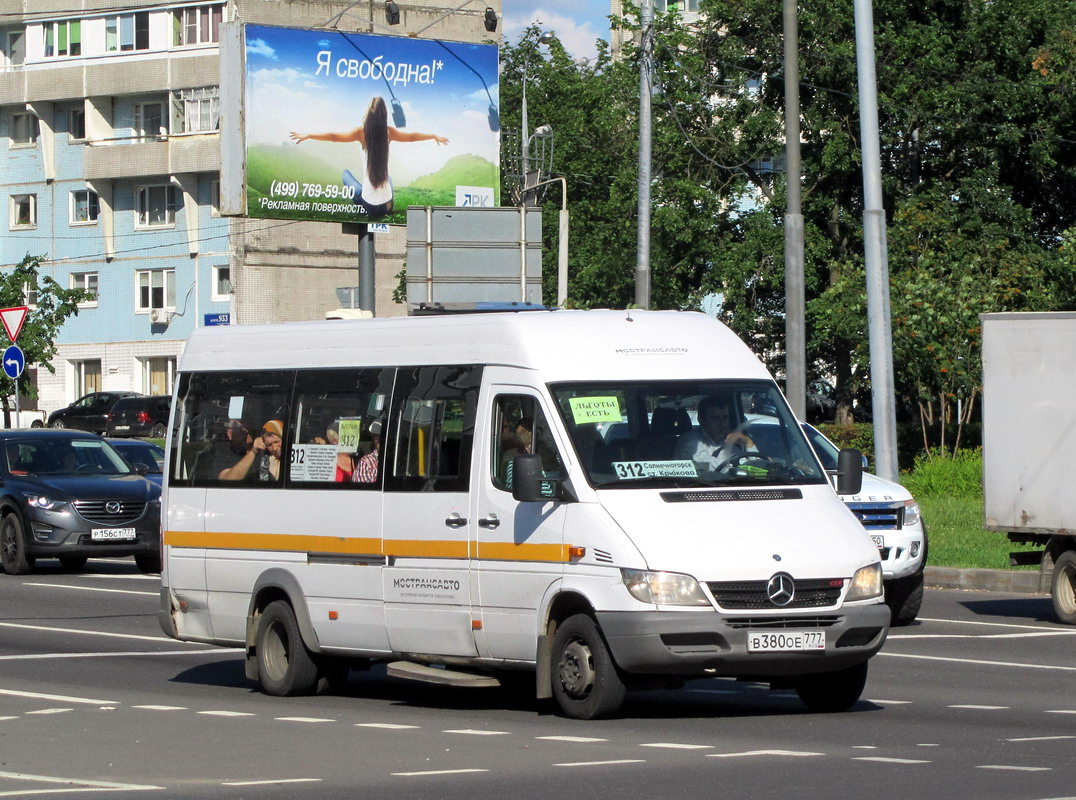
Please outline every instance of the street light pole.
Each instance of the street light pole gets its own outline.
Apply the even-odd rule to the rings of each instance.
[[[797,0],[784,0],[783,16],[784,32],[786,164],[787,201],[784,234],[785,292],[786,296],[785,391],[793,412],[799,419],[806,419],[806,361],[804,263],[804,223],[801,208],[801,184],[799,80]]]
[[[637,181],[638,202],[637,259],[635,275],[635,306],[645,309],[650,307],[650,216],[651,194],[651,141],[652,137],[651,118],[652,59],[653,37],[653,0],[641,0],[640,85],[639,136],[638,174]]]

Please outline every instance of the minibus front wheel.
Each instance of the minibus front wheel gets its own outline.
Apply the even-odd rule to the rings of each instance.
[[[270,603],[260,614],[256,637],[256,652],[259,681],[265,693],[276,696],[312,695],[316,688],[318,677],[317,665],[303,642],[297,621],[289,602],[282,600],[277,600]]]
[[[865,687],[868,670],[867,661],[841,670],[806,676],[796,684],[796,691],[802,702],[813,712],[831,713],[848,710],[858,701]]]
[[[552,690],[557,703],[567,716],[578,719],[597,719],[612,716],[620,709],[626,693],[626,688],[595,621],[589,615],[577,614],[568,618],[557,627],[552,652]]]

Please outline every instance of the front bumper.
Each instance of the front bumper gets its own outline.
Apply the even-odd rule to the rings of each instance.
[[[846,606],[831,612],[778,617],[744,614],[733,615],[713,612],[667,611],[622,612],[597,612],[597,618],[617,666],[628,673],[682,676],[703,675],[762,679],[834,671],[864,662],[880,650],[888,632],[891,612],[884,603],[859,606]],[[810,651],[753,653],[747,651],[747,634],[751,629],[779,633],[805,629],[826,631],[826,650]]]
[[[46,511],[35,508],[28,516],[25,533],[27,555],[37,558],[56,558],[70,556],[102,557],[111,556],[118,557],[158,552],[160,536],[159,507],[149,504],[142,515],[132,520],[112,525],[93,522],[85,519],[68,506],[63,511]],[[92,529],[111,528],[134,528],[135,539],[98,541],[93,539]]]

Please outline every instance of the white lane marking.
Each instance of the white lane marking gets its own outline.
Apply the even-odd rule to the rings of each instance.
[[[677,743],[668,743],[659,742],[655,743],[643,743],[638,746],[645,747],[669,749],[695,750],[696,749],[712,749],[712,745],[687,744]]]
[[[187,656],[200,656],[226,653],[235,655],[237,651],[232,648],[221,648],[217,649],[193,651],[131,651],[109,652],[57,653],[10,655],[0,656],[0,661],[42,660],[55,659],[96,658],[127,657]]]
[[[137,640],[143,641],[170,642],[175,641],[167,638],[162,634],[152,636],[89,630],[20,624],[16,623],[0,622],[0,627],[41,632],[61,633],[96,636]]]
[[[120,574],[98,573],[83,573],[80,577],[99,579],[134,580],[160,582],[160,576],[155,574]]]
[[[988,705],[968,704],[952,704],[947,707],[958,709],[983,710],[1007,710],[1011,707],[1005,706]]]
[[[1006,739],[1006,741],[1013,742],[1047,741],[1052,740],[1060,740],[1076,738],[1074,735],[1054,735],[1050,736],[1024,737]]]
[[[511,733],[507,731],[484,730],[464,729],[458,729],[454,730],[444,730],[443,733],[458,734],[485,736],[508,735]]]
[[[61,784],[74,788],[54,790],[17,790],[6,792],[0,792],[0,796],[22,796],[32,794],[54,793],[78,791],[84,786],[86,791],[97,790],[131,791],[144,790],[160,790],[166,787],[151,785],[128,784],[84,779],[66,778],[61,778],[31,774],[6,772],[0,771],[0,778],[5,778],[22,781]]]
[[[937,743],[920,743],[915,746],[922,747],[938,747],[941,745]]]
[[[64,713],[72,711],[74,710],[70,708],[52,708],[48,709],[43,709],[25,712],[28,715],[48,715]]]
[[[1042,664],[997,661],[949,657],[917,655],[882,651],[875,655],[885,657],[904,658],[934,661],[948,662],[979,665],[998,666],[1059,671],[1076,671],[1076,666],[1058,666]]]
[[[114,705],[120,701],[108,700],[101,700],[88,698],[67,696],[28,692],[13,690],[0,689],[0,695],[4,695],[31,699],[56,701],[66,703],[75,703],[91,705]]]
[[[335,722],[335,719],[325,718],[301,717],[278,717],[273,719],[277,721],[302,722],[303,723],[320,723]]]
[[[605,742],[609,739],[592,737],[564,736],[555,736],[546,736],[534,737],[538,740],[542,740],[557,741],[573,743],[586,743]]]
[[[919,621],[924,622],[934,622],[952,624],[960,624],[974,626],[982,626],[1032,630],[1058,630],[1055,628],[1048,628],[1041,626],[1007,623],[988,622],[984,621],[959,620],[936,618],[928,618],[918,617]],[[1070,633],[1076,633],[1075,630]]]
[[[183,707],[163,705],[136,705],[131,708],[139,709],[161,711],[168,711],[187,710],[187,707]]]
[[[15,716],[0,716],[0,721],[7,721],[12,720],[19,719],[19,717]]]
[[[234,717],[255,716],[256,714],[252,712],[242,712],[223,710],[208,710],[204,711],[195,712],[201,715],[228,717]]]
[[[906,759],[900,758],[873,756],[855,757],[851,760],[868,761],[885,763],[908,764],[928,764],[933,762],[928,760]]]
[[[642,759],[622,759],[620,760],[594,761],[586,762],[572,762],[556,763],[552,766],[563,767],[576,767],[599,766],[627,764],[642,763],[647,763]]]
[[[805,751],[773,750],[755,750],[749,751],[714,754],[707,754],[707,758],[724,758],[743,757],[766,756],[777,756],[800,757],[823,756],[825,753]]]
[[[974,639],[978,640],[997,639],[1012,639],[1075,635],[1076,631],[1052,631],[1040,630],[1033,633],[978,634],[899,634],[892,636],[887,636],[887,639]]]
[[[115,593],[122,594],[158,597],[160,592],[151,592],[81,586],[75,585],[36,583],[27,583],[28,586],[63,589],[92,592]]]
[[[1046,710],[1045,713],[1064,714],[1076,714],[1076,709],[1057,709],[1053,710]]]
[[[851,747],[854,749],[875,750],[879,747],[871,745],[855,745]]]
[[[394,776],[425,776],[446,775],[470,773],[484,773],[490,771],[485,769],[468,768],[468,769],[434,770],[428,771],[402,772],[390,773]]]
[[[356,723],[354,727],[364,727],[373,728],[394,730],[415,729],[419,729],[420,726],[388,723]]]
[[[872,703],[886,705],[909,704],[913,703],[915,701],[905,700],[879,699],[869,698],[866,700]]]
[[[1052,768],[1046,767],[1038,767],[1007,765],[976,765],[978,766],[975,768],[984,769],[1034,772],[1036,771],[1052,771]]]
[[[224,781],[221,785],[230,786],[254,786],[314,782],[320,782],[324,779],[312,778],[292,778],[290,779],[264,780],[254,781]]]

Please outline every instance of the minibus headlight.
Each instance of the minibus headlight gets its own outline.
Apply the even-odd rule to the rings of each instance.
[[[857,570],[851,580],[849,590],[845,599],[851,601],[868,599],[882,595],[883,585],[881,564],[877,562]]]
[[[908,527],[913,526],[919,523],[921,519],[921,512],[920,507],[914,499],[904,501],[903,527]]]
[[[641,602],[662,605],[711,605],[696,579],[688,575],[664,572],[622,569],[622,579],[630,594]]]

